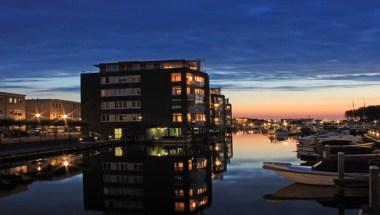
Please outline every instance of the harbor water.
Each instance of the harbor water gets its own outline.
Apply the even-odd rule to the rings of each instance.
[[[283,141],[272,141],[266,135],[250,133],[237,133],[232,135],[232,148],[215,144],[213,150],[217,147],[217,153],[213,152],[205,153],[198,149],[184,149],[168,150],[158,147],[138,149],[132,153],[130,149],[119,148],[92,152],[76,155],[70,155],[47,158],[32,161],[2,165],[1,169],[0,208],[2,215],[34,214],[167,214],[171,211],[180,213],[217,215],[222,214],[259,214],[303,215],[358,214],[361,206],[366,201],[362,199],[347,199],[336,196],[331,188],[298,185],[277,175],[273,172],[262,168],[262,162],[267,161],[277,161],[295,163],[302,163],[296,156],[297,139],[290,139]],[[131,182],[121,186],[104,187],[101,182],[107,180],[112,183],[112,177],[104,173],[114,168],[111,164],[115,159],[120,166],[115,167],[129,173],[127,178],[121,170],[116,181]],[[140,189],[138,185],[139,180],[144,180],[144,188]],[[219,153],[220,146],[227,152]],[[173,159],[164,158],[170,155],[175,155]],[[34,167],[36,173],[28,174]],[[151,157],[141,158],[147,154]],[[110,208],[119,208],[111,211]],[[173,173],[172,168],[177,169]]]

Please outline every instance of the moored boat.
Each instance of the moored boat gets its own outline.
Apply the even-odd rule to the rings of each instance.
[[[275,172],[279,175],[289,179],[297,183],[313,185],[318,185],[331,186],[335,185],[335,180],[338,179],[337,164],[336,160],[326,160],[318,162],[315,166],[310,166],[294,165],[289,163],[273,162],[264,162],[263,168],[271,170]],[[347,180],[358,182],[363,182],[363,183],[368,181],[368,173],[369,163],[367,159],[352,159],[346,161],[346,172],[344,175]]]

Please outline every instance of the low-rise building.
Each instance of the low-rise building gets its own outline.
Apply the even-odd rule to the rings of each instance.
[[[81,106],[79,102],[70,101],[57,99],[26,99],[26,117],[28,120],[43,119],[49,120],[62,119],[81,120]]]
[[[25,119],[26,115],[25,111],[25,95],[13,93],[4,92],[0,92],[0,118],[7,118],[17,120],[21,120]]]

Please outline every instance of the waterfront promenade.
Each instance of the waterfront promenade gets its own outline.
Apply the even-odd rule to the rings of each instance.
[[[14,161],[26,159],[31,159],[43,156],[57,155],[61,154],[77,152],[84,151],[90,149],[113,146],[121,144],[121,141],[111,140],[103,140],[87,142],[79,142],[78,138],[74,138],[68,139],[64,139],[52,141],[31,143],[23,142],[25,143],[1,144],[0,147],[0,162]]]

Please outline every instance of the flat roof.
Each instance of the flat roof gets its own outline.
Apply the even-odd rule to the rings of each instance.
[[[102,65],[117,64],[134,64],[151,63],[164,63],[181,62],[200,62],[202,61],[198,59],[198,60],[179,59],[178,59],[172,59],[168,60],[155,60],[137,61],[121,61],[115,62],[103,63],[97,64],[94,66],[98,67]]]
[[[0,95],[10,95],[23,96],[27,96],[24,94],[15,93],[9,92],[0,92]]]

